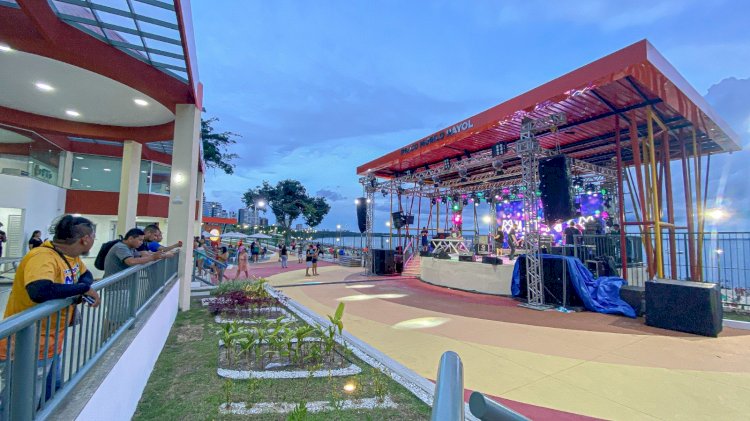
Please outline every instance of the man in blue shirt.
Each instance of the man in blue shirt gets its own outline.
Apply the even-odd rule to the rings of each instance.
[[[158,225],[154,224],[144,227],[144,240],[142,245],[135,250],[141,252],[146,251],[154,253],[159,252],[168,252],[174,249],[182,247],[182,242],[180,241],[168,247],[161,246],[160,242],[163,238],[162,233]]]

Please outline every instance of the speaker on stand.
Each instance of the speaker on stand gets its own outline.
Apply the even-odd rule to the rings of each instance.
[[[356,199],[355,204],[356,202],[356,207],[358,227],[360,231],[360,233],[364,233],[366,231],[367,217],[367,207],[366,198],[362,197]]]
[[[564,154],[548,158],[540,159],[539,164],[540,189],[544,215],[546,221],[548,225],[552,225],[557,222],[573,218],[576,214],[575,210],[573,197],[570,190],[571,184],[571,180],[568,159]]]

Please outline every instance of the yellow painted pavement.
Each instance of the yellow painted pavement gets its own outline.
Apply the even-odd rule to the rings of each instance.
[[[344,321],[346,330],[423,376],[434,380],[440,355],[448,349],[457,352],[464,362],[465,388],[526,403],[600,418],[629,420],[646,419],[750,419],[750,335],[714,338],[691,336],[665,336],[572,330],[480,319],[422,309],[400,304],[398,299],[376,299],[347,302]],[[283,288],[285,294],[321,315],[332,314],[340,297],[368,293],[367,289],[346,288],[343,284]],[[323,267],[319,269],[320,277],[305,277],[301,270],[269,277],[271,285],[280,286],[312,281],[325,282],[341,281],[347,276],[360,272],[362,268]],[[443,318],[448,322],[439,326],[422,329],[394,329],[395,323],[424,317]]]

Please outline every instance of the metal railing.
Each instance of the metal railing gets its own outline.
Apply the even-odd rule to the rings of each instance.
[[[662,236],[662,247],[664,259],[664,277],[679,280],[700,280],[719,284],[722,290],[723,306],[743,311],[750,311],[750,232],[716,232],[698,233],[676,232],[672,241],[666,231]],[[602,256],[612,257],[614,266],[620,276],[626,277],[630,285],[643,286],[650,277],[646,252],[646,235],[628,233],[626,237],[626,247],[625,254],[627,265],[623,269],[620,239],[618,235],[582,235],[575,238],[574,254],[583,262]],[[690,238],[699,239],[694,251],[701,261],[700,267],[693,261],[694,268],[691,274],[690,249]],[[650,237],[652,243],[654,237],[652,233]]]
[[[76,298],[59,299],[42,303],[0,322],[0,364],[2,385],[0,409],[0,420],[20,420],[47,419],[83,377],[112,346],[116,339],[134,325],[136,319],[170,282],[176,278],[179,258],[175,257],[129,268],[92,285],[101,297],[101,304],[96,309],[85,304],[78,306]]]
[[[463,365],[459,356],[454,351],[447,351],[442,355],[440,360],[436,382],[431,415],[431,421],[461,421],[465,420],[464,398]]]
[[[195,251],[193,253],[193,269],[192,278],[194,281],[198,281],[210,286],[214,286],[210,278],[211,271],[215,268],[218,272],[217,276],[219,284],[223,279],[224,272],[228,266],[227,263],[216,260],[214,256],[205,252]],[[198,263],[202,260],[202,266]]]
[[[528,421],[527,418],[476,391],[470,397],[469,406],[471,414],[467,416],[465,411],[464,394],[463,365],[459,355],[452,351],[446,351],[441,357],[439,365],[431,414],[431,421],[462,421],[466,418],[477,419],[484,421]]]

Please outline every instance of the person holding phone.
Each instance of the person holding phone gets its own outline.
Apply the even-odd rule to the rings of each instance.
[[[83,296],[93,308],[100,305],[100,296],[91,286],[94,280],[92,273],[88,270],[80,257],[87,256],[95,240],[94,224],[86,218],[67,215],[60,219],[55,226],[53,239],[29,251],[20,262],[12,286],[4,316],[7,318],[50,300]],[[58,389],[62,379],[61,373],[60,356],[62,351],[67,327],[73,321],[76,303],[41,320],[39,330],[38,363],[35,400],[42,398],[42,385],[46,385],[46,398],[51,395],[53,386]],[[0,344],[0,363],[7,362],[7,339],[1,339]],[[42,378],[43,373],[49,373],[45,382]]]

